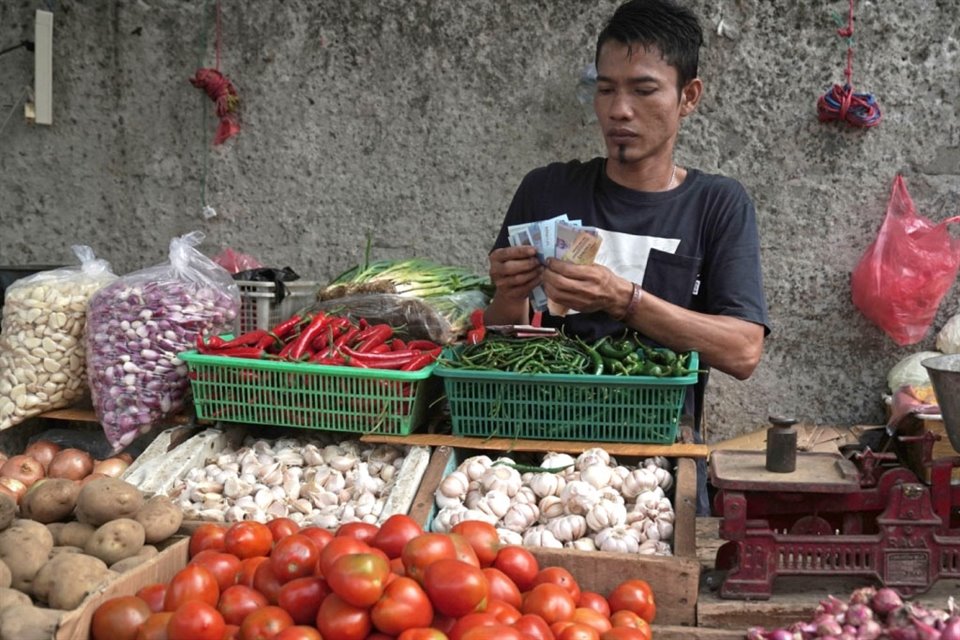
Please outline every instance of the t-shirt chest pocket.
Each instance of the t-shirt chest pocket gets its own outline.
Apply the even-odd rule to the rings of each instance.
[[[673,254],[656,249],[651,249],[649,254],[642,284],[643,289],[664,300],[685,308],[692,308],[702,261],[698,258]]]

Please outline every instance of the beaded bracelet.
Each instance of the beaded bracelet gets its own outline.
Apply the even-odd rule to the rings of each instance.
[[[632,286],[631,298],[623,315],[616,320],[623,322],[630,318],[640,301],[643,293],[643,290],[640,285],[634,282]]]

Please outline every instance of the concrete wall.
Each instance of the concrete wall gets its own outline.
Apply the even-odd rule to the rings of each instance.
[[[122,273],[164,260],[169,237],[195,229],[207,231],[209,255],[229,245],[316,279],[327,279],[361,259],[365,234],[372,234],[376,258],[421,256],[486,270],[485,256],[510,198],[525,172],[548,161],[588,157],[604,152],[595,126],[585,122],[573,90],[580,70],[592,57],[596,33],[617,2],[458,0],[249,0],[224,3],[222,69],[236,81],[243,103],[243,133],[223,146],[211,149],[212,104],[186,81],[198,66],[214,64],[213,3],[175,0],[50,1],[55,10],[54,126],[29,126],[17,104],[32,77],[32,57],[22,50],[0,57],[0,119],[14,113],[0,134],[0,264],[65,261],[72,243],[90,244]],[[758,208],[767,292],[774,329],[758,372],[745,384],[715,374],[708,401],[711,439],[761,426],[770,412],[787,413],[823,423],[879,422],[886,372],[900,357],[933,343],[934,332],[919,346],[900,348],[862,318],[850,304],[849,273],[879,227],[894,174],[903,173],[920,210],[937,219],[960,213],[960,50],[960,4],[951,0],[859,3],[854,85],[878,96],[885,114],[881,127],[866,132],[817,122],[814,100],[842,76],[846,45],[836,34],[831,11],[846,12],[846,3],[808,0],[694,0],[707,34],[700,70],[708,88],[699,113],[687,120],[678,149],[680,163],[736,177],[748,187]],[[0,5],[0,49],[32,35],[35,0],[4,0]],[[947,320],[958,302],[953,292],[944,300],[934,328]],[[208,221],[201,216],[202,194],[219,215]]]

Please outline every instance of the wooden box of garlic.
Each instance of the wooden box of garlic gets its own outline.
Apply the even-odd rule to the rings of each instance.
[[[339,434],[278,428],[276,437],[251,436],[248,428],[234,424],[224,429],[206,429],[168,452],[161,436],[130,467],[124,477],[148,495],[162,494],[170,496],[183,509],[185,521],[232,522],[243,520],[267,521],[277,517],[289,517],[303,526],[316,525],[332,530],[346,522],[361,521],[377,524],[394,514],[408,512],[430,461],[430,448],[362,443]]]
[[[528,546],[543,566],[563,566],[575,576],[583,589],[605,594],[625,579],[642,578],[653,586],[657,604],[657,624],[694,625],[700,568],[695,547],[696,469],[692,459],[638,458],[615,458],[602,448],[590,448],[575,456],[559,453],[526,455],[518,453],[496,457],[470,450],[436,447],[416,504],[431,503],[430,509],[410,514],[423,520],[425,529],[444,532],[463,519],[483,519],[497,526],[502,543]],[[438,478],[431,490],[429,478]]]

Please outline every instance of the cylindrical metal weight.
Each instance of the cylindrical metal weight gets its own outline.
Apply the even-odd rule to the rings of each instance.
[[[796,465],[797,441],[797,431],[794,425],[797,421],[789,418],[771,417],[770,421],[772,425],[767,431],[766,454],[766,462],[765,466],[767,471],[778,473],[789,473],[795,471]]]

